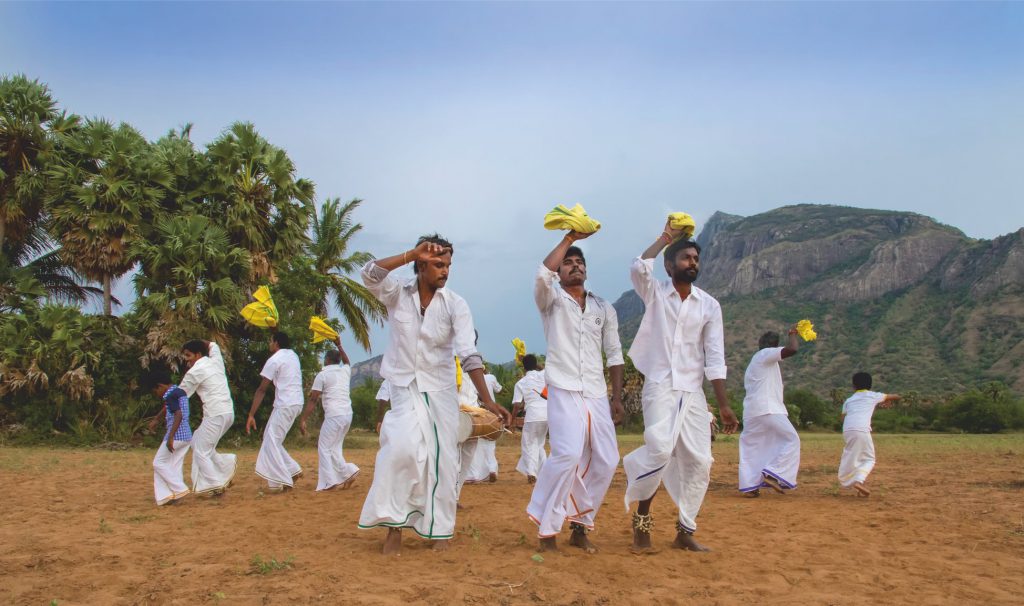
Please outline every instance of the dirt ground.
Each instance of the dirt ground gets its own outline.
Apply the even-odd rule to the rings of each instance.
[[[256,451],[241,449],[235,486],[221,499],[188,498],[181,506],[156,508],[152,500],[151,451],[143,450],[116,452],[88,449],[0,448],[0,602],[16,604],[401,604],[705,604],[760,603],[857,604],[1024,603],[1024,436],[876,435],[879,463],[869,483],[875,491],[868,500],[838,488],[835,476],[842,445],[840,435],[805,435],[799,488],[791,494],[748,499],[736,493],[737,444],[734,437],[716,443],[711,487],[699,519],[698,538],[716,550],[700,555],[671,549],[674,514],[662,496],[655,502],[657,554],[631,555],[629,519],[622,503],[625,483],[620,466],[591,537],[602,549],[592,557],[566,546],[561,553],[536,556],[536,529],[524,514],[530,488],[513,470],[519,450],[513,440],[498,444],[499,482],[465,487],[456,540],[448,553],[436,554],[410,531],[400,558],[383,558],[378,552],[384,530],[359,531],[355,524],[374,469],[375,436],[353,434],[345,454],[364,470],[352,490],[314,493],[316,453],[311,444],[293,448],[293,454],[308,472],[292,493],[263,495],[253,469]],[[639,436],[623,436],[620,450],[625,454],[638,444]]]

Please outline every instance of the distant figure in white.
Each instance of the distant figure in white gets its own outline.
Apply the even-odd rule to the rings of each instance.
[[[858,372],[851,377],[855,392],[843,404],[842,411],[844,447],[838,471],[839,483],[844,487],[852,487],[857,491],[859,496],[868,497],[870,492],[866,485],[867,478],[873,469],[876,461],[872,433],[871,420],[876,406],[887,407],[902,397],[898,395],[871,391],[873,381],[871,375],[865,372]]]
[[[234,408],[227,380],[224,360],[218,345],[212,341],[193,340],[185,343],[182,348],[183,357],[189,368],[178,386],[190,397],[198,393],[203,406],[203,420],[193,434],[192,447],[193,452],[191,476],[193,494],[221,495],[230,485],[236,469],[236,454],[219,454],[216,450],[219,441],[234,422]]]
[[[525,475],[529,484],[535,483],[537,476],[547,457],[545,447],[548,431],[547,405],[544,374],[535,355],[527,354],[522,359],[525,375],[515,384],[513,396],[513,419],[517,416],[520,409],[525,408],[524,422],[521,440],[521,453],[516,470]]]
[[[339,486],[343,489],[350,488],[360,470],[356,465],[345,460],[343,452],[343,442],[352,424],[353,413],[350,395],[351,368],[349,359],[341,344],[340,337],[336,337],[335,342],[338,349],[326,352],[323,369],[316,375],[300,421],[300,431],[303,436],[307,435],[307,420],[319,399],[323,403],[324,415],[318,441],[318,476],[317,491],[330,490]]]
[[[296,353],[290,349],[290,337],[282,332],[274,332],[271,337],[269,347],[271,354],[261,372],[262,381],[255,393],[246,424],[246,434],[257,428],[255,415],[269,386],[273,382],[275,393],[273,408],[265,430],[255,469],[256,474],[268,481],[268,491],[278,493],[293,487],[295,479],[302,475],[302,468],[290,455],[284,447],[284,440],[302,410],[303,400],[302,379],[300,361]]]
[[[766,331],[759,339],[759,349],[753,356],[745,372],[744,383],[746,393],[743,404],[744,427],[739,440],[739,490],[753,497],[759,496],[761,487],[769,488],[781,494],[786,490],[796,488],[800,459],[800,439],[790,420],[783,398],[783,382],[779,363],[784,359],[794,356],[798,350],[797,330],[794,325],[788,332],[787,347],[779,347],[779,333]]]

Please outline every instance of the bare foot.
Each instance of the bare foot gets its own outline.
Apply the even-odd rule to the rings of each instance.
[[[381,551],[382,555],[400,555],[401,547],[401,541],[402,537],[400,528],[389,528]]]
[[[585,532],[574,530],[570,537],[569,544],[575,547],[582,549],[585,553],[592,554],[596,554],[598,551],[597,547],[591,542]]]
[[[448,551],[450,543],[449,539],[437,539],[433,541],[432,550],[437,552],[444,551]]]
[[[529,475],[528,477],[527,475],[527,480],[528,484],[534,484],[536,481],[536,477],[531,475]]]
[[[539,539],[539,543],[538,552],[555,552],[559,551],[556,539],[557,539],[556,535],[551,537],[544,537]]]
[[[777,479],[769,475],[765,474],[761,477],[763,477],[763,481],[770,488],[779,494],[784,494],[784,491]]]
[[[634,553],[648,553],[653,551],[650,534],[635,528],[633,531],[633,543],[630,550]]]
[[[855,482],[853,486],[856,491],[858,492],[858,496],[866,497],[870,496],[871,492],[863,483],[859,482]]]
[[[754,490],[752,491],[746,492],[745,495],[748,498],[756,498],[761,496],[759,490]]]
[[[466,509],[466,507],[462,505],[463,504],[457,502],[457,511],[462,511]]]
[[[491,483],[495,483],[496,482],[498,478],[496,473],[490,473],[488,477],[488,481]]]
[[[671,547],[685,550],[699,552],[710,552],[711,549],[695,541],[692,534],[685,532],[678,532],[676,538]]]
[[[356,479],[355,475],[344,482],[340,485],[340,489],[344,490],[349,488],[354,484]]]

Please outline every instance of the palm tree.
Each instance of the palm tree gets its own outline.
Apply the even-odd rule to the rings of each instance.
[[[370,253],[357,251],[349,254],[348,249],[352,237],[362,230],[362,225],[353,222],[352,215],[363,201],[355,198],[343,206],[338,198],[326,200],[319,214],[313,214],[312,235],[307,251],[312,258],[316,271],[330,280],[327,294],[318,306],[317,312],[325,315],[328,300],[332,299],[352,331],[357,342],[369,352],[369,321],[381,324],[386,315],[386,308],[365,287],[362,283],[349,277],[374,257]]]
[[[139,238],[143,217],[150,216],[169,185],[167,169],[151,152],[150,145],[138,131],[124,123],[116,127],[104,120],[93,119],[63,138],[61,144],[63,158],[48,172],[51,179],[49,201],[52,235],[61,244],[65,260],[88,279],[101,282],[103,287],[103,314],[112,315],[111,281],[131,270],[136,260],[130,253],[130,246]]]
[[[206,211],[208,216],[224,226],[232,243],[249,251],[252,266],[251,281],[246,287],[250,293],[258,282],[276,280],[276,271],[292,257],[301,253],[308,240],[306,233],[310,216],[314,214],[314,188],[311,181],[295,178],[295,166],[283,150],[272,145],[258,133],[251,123],[237,122],[208,146],[207,155],[212,164],[212,183]]]
[[[53,135],[67,131],[77,124],[77,117],[59,113],[47,86],[21,75],[0,79],[0,251],[9,261],[15,257],[12,248],[20,247],[44,213],[45,191],[45,167],[53,146]]]
[[[247,251],[231,243],[225,230],[202,215],[168,215],[158,221],[153,239],[136,240],[131,253],[139,259],[141,270],[133,277],[137,297],[135,306],[140,324],[147,332],[147,352],[162,359],[172,359],[178,354],[180,343],[197,334],[219,337],[223,341],[231,324],[237,321],[244,298],[240,285],[248,282],[251,265]]]

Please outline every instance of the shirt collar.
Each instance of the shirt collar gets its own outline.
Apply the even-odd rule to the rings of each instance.
[[[663,295],[667,298],[671,298],[674,296],[680,298],[671,280],[662,281]],[[691,290],[690,297],[694,298],[694,300],[700,301],[703,297],[703,291],[694,285],[691,285]]]

